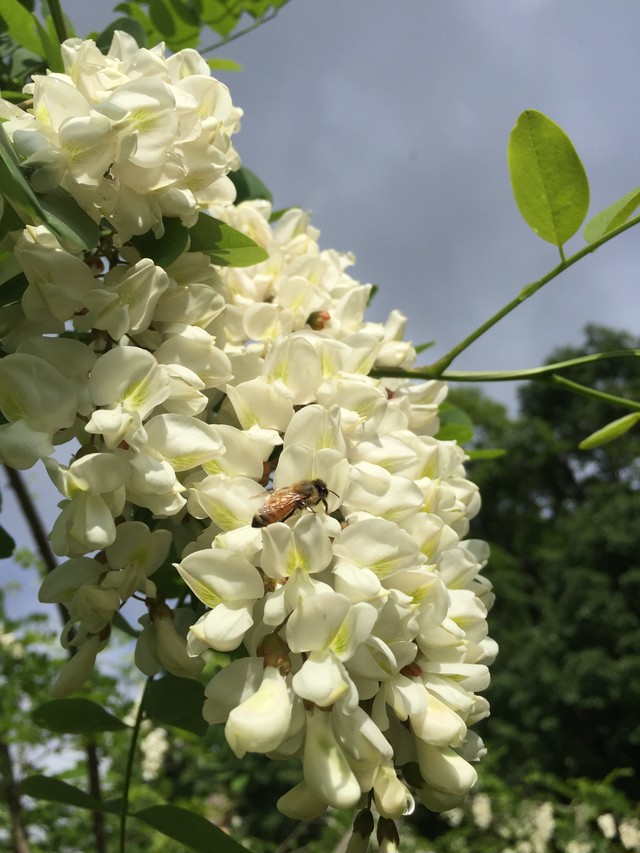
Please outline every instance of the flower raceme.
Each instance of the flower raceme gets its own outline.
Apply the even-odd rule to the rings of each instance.
[[[412,789],[431,810],[451,809],[474,784],[483,744],[469,728],[489,712],[482,692],[497,647],[487,634],[486,614],[492,603],[491,586],[481,573],[488,556],[486,544],[464,538],[480,503],[477,489],[465,476],[463,449],[438,437],[438,409],[447,394],[444,383],[371,378],[370,372],[413,365],[416,350],[403,339],[405,317],[395,310],[384,324],[364,319],[372,288],[350,277],[351,255],[318,248],[318,233],[298,208],[273,218],[265,200],[235,204],[227,173],[240,164],[229,140],[241,114],[199,56],[188,49],[165,60],[162,48],[143,49],[118,32],[106,57],[89,41],[70,40],[62,47],[66,73],[35,78],[30,114],[3,103],[4,127],[38,188],[61,184],[90,216],[110,226],[118,262],[105,274],[66,249],[43,224],[9,235],[28,285],[20,302],[0,308],[0,333],[7,356],[0,361],[0,459],[19,469],[42,460],[63,498],[51,536],[55,553],[69,558],[42,583],[41,600],[63,603],[70,612],[62,643],[77,650],[56,684],[55,695],[67,695],[88,679],[97,654],[107,644],[112,618],[133,595],[147,601],[135,661],[148,676],[163,671],[196,678],[213,652],[243,651],[209,678],[203,714],[209,723],[221,723],[233,752],[301,758],[303,780],[280,800],[279,808],[290,817],[313,818],[328,807],[351,808],[370,792],[381,818],[392,820],[412,809]],[[268,251],[268,260],[251,267],[214,267],[206,255],[188,249],[164,270],[128,243],[131,235],[163,230],[162,216],[179,216],[189,226],[204,207]],[[153,573],[170,559],[199,606],[197,612],[167,603],[169,594]],[[274,490],[317,482],[323,485],[320,500],[302,500],[285,513],[264,514]],[[53,448],[72,441],[67,465],[54,458]]]

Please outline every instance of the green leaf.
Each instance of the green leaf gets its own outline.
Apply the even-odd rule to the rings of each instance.
[[[121,2],[114,8],[114,12],[120,12],[124,14],[140,25],[144,33],[144,45],[150,44],[155,45],[162,40],[162,34],[156,30],[149,17],[137,2]]]
[[[58,779],[41,775],[35,775],[23,780],[20,786],[21,793],[39,800],[61,803],[95,811],[103,811],[102,803],[80,789]]]
[[[11,251],[0,250],[0,286],[7,282],[8,282],[21,272],[21,268],[17,261],[13,252]]]
[[[503,457],[509,452],[505,449],[499,448],[486,448],[484,449],[465,449],[465,452],[471,461],[479,460],[491,460]]]
[[[266,250],[259,246],[248,236],[226,224],[206,214],[201,213],[195,225],[189,231],[191,251],[199,251],[208,254],[214,264],[221,266],[246,267],[262,262],[268,258]]]
[[[472,439],[474,432],[474,426],[472,421],[468,415],[460,408],[449,403],[444,403],[440,408],[439,414],[440,428],[435,437],[439,440],[451,440],[455,441],[459,444],[463,444]]]
[[[626,222],[634,212],[640,204],[640,188],[636,188],[594,216],[586,225],[583,234],[586,243],[593,243]]]
[[[243,66],[234,60],[223,58],[214,58],[206,60],[210,69],[214,71],[232,71],[234,72],[243,70]]]
[[[81,250],[95,248],[100,240],[99,225],[83,210],[72,196],[60,187],[55,189],[37,196],[43,213],[44,222],[56,235],[63,243],[71,243]]]
[[[283,208],[276,210],[272,211],[269,217],[269,223],[273,223],[277,221],[286,213],[293,208]]]
[[[33,711],[32,717],[37,726],[59,733],[84,734],[98,732],[124,730],[128,728],[123,722],[96,703],[90,700],[78,698],[53,700],[40,706]]]
[[[20,164],[11,144],[3,128],[0,127],[0,187],[3,195],[9,202],[23,222],[33,224],[38,221],[40,210],[38,201],[34,191],[21,171]]]
[[[142,235],[131,237],[131,242],[140,253],[143,258],[150,258],[159,266],[166,268],[187,250],[189,243],[189,232],[178,218],[164,218],[163,222],[165,230],[164,235],[158,239],[154,236],[153,232],[149,231]]]
[[[414,346],[415,350],[417,354],[418,354],[430,348],[435,345],[436,341],[430,341]]]
[[[232,5],[221,0],[202,0],[201,21],[222,36],[226,36],[233,30],[237,23],[243,10],[240,3]]]
[[[634,425],[640,421],[640,412],[635,412],[626,415],[609,423],[593,433],[579,443],[578,448],[582,450],[590,450],[613,441],[617,439],[629,431]]]
[[[242,167],[236,171],[229,173],[229,177],[236,188],[236,205],[246,200],[263,199],[272,202],[274,197],[266,186],[255,173],[245,167]]]
[[[508,161],[513,193],[520,212],[527,223],[542,239],[560,247],[579,229],[587,213],[589,204],[589,188],[586,173],[570,139],[561,128],[543,114],[534,110],[526,110],[520,115],[510,136],[508,150]]]
[[[8,532],[4,528],[0,526],[0,559],[11,557],[16,546],[15,542]]]
[[[146,716],[158,723],[170,724],[194,733],[200,735],[204,734],[208,726],[202,715],[202,709],[205,699],[203,686],[198,682],[192,679],[185,679],[170,675],[166,675],[161,678],[150,682],[146,689],[144,701],[144,709]]]
[[[247,853],[247,849],[241,845],[208,820],[198,814],[174,805],[161,805],[147,808],[134,814],[133,816],[170,838],[186,846],[197,853]]]
[[[17,0],[3,0],[0,9],[0,18],[5,22],[9,35],[21,46],[44,58],[46,54],[37,26],[37,18],[30,12]]]
[[[4,238],[10,231],[20,231],[24,229],[24,223],[20,218],[11,205],[7,202],[3,206],[2,216],[0,220],[0,239]],[[3,202],[5,202],[4,197],[0,196]]]
[[[0,285],[0,306],[3,307],[20,301],[28,286],[28,281],[23,273],[18,274]]]
[[[179,0],[172,0],[168,2],[164,0],[149,0],[149,15],[152,23],[172,50],[177,50],[189,47],[197,47],[200,37],[200,22],[193,10]]]
[[[58,41],[57,37],[53,38],[49,31],[44,26],[36,17],[35,22],[36,28],[41,41],[48,70],[58,73],[64,72],[64,65],[61,52],[61,47]]]
[[[104,53],[108,51],[115,31],[120,30],[127,33],[133,37],[140,47],[146,47],[146,41],[145,32],[140,22],[129,17],[121,17],[110,24],[99,34],[95,40],[98,48]]]
[[[62,243],[71,243],[79,249],[90,249],[97,245],[99,238],[99,230],[97,224],[85,213],[71,196],[60,188],[37,197],[23,173],[18,159],[3,129],[0,126],[0,186],[2,193],[17,214],[24,223],[35,224],[44,223]]]

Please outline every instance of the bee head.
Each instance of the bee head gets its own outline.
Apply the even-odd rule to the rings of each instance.
[[[339,497],[334,491],[329,489],[324,481],[319,479],[314,479],[312,483],[321,499],[325,501],[329,493],[333,494],[337,497]]]

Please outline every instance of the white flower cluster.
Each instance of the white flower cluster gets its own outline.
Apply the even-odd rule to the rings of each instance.
[[[233,107],[227,87],[211,77],[206,61],[194,50],[184,50],[165,60],[163,45],[150,50],[140,49],[131,35],[116,31],[108,55],[103,55],[92,40],[68,39],[61,48],[65,72],[36,77],[24,90],[33,96],[33,109],[30,114],[1,101],[0,118],[8,119],[3,126],[25,166],[35,170],[31,180],[37,191],[63,186],[97,222],[103,216],[115,226],[122,241],[152,229],[162,235],[162,215],[180,217],[190,226],[199,207],[233,201],[236,192],[226,174],[240,165],[229,138],[238,129],[241,111]]]
[[[496,648],[487,635],[486,613],[492,602],[491,586],[480,574],[488,554],[485,543],[463,539],[480,502],[476,487],[465,478],[464,453],[454,442],[437,440],[439,405],[447,393],[444,383],[372,378],[390,367],[410,367],[416,352],[402,339],[405,317],[394,311],[385,325],[363,319],[372,288],[349,277],[350,255],[320,250],[306,213],[293,208],[271,222],[269,204],[259,201],[215,209],[215,214],[268,250],[269,259],[253,267],[215,269],[204,254],[188,251],[165,270],[123,244],[118,264],[103,275],[63,248],[43,225],[11,235],[28,285],[21,302],[0,311],[3,348],[11,354],[0,360],[0,459],[20,469],[42,458],[64,499],[50,538],[55,553],[70,558],[43,581],[41,600],[64,603],[70,616],[62,641],[77,650],[55,687],[64,696],[85,682],[120,607],[135,593],[148,602],[135,660],[144,672],[198,676],[210,651],[246,650],[213,677],[206,689],[205,719],[224,725],[233,752],[301,757],[304,780],[278,802],[290,817],[311,818],[329,807],[352,807],[369,791],[382,818],[392,819],[411,809],[410,785],[433,810],[450,809],[474,785],[482,743],[468,728],[489,712],[482,692]],[[156,228],[162,213],[191,215],[226,194],[217,188],[232,163],[227,135],[238,114],[215,80],[205,84],[198,56],[189,50],[164,61],[160,50],[140,51],[120,34],[106,58],[90,43],[72,42],[65,47],[69,79],[55,75],[35,81],[34,118],[12,118],[12,139],[24,156],[33,135],[29,161],[54,170],[87,211],[110,219],[123,242],[141,226]],[[166,559],[172,539],[181,559],[176,570],[207,609],[199,615],[166,604],[151,576]],[[68,138],[82,137],[78,124],[109,139],[109,154],[74,158]],[[81,446],[68,466],[54,459],[53,446],[75,438]],[[201,158],[218,150],[217,172],[201,180]]]

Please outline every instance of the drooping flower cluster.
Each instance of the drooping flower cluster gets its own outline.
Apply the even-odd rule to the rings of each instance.
[[[463,539],[480,502],[476,487],[465,478],[464,453],[454,442],[438,440],[438,408],[447,393],[444,383],[383,379],[385,369],[412,366],[416,351],[402,339],[406,319],[395,311],[383,325],[363,317],[372,290],[347,274],[352,256],[320,249],[306,213],[294,208],[271,221],[270,204],[259,200],[226,207],[226,173],[235,163],[227,137],[239,114],[214,81],[205,85],[196,53],[187,50],[167,60],[118,35],[107,58],[90,43],[73,41],[64,49],[69,79],[55,75],[35,81],[34,118],[14,116],[9,131],[21,156],[54,171],[86,210],[111,222],[121,245],[118,265],[98,276],[41,225],[12,234],[16,256],[29,284],[20,302],[0,310],[0,329],[7,356],[0,361],[0,407],[8,423],[0,427],[0,459],[21,469],[41,458],[64,499],[50,538],[55,553],[69,558],[42,583],[41,600],[65,603],[70,617],[62,641],[77,650],[55,687],[62,696],[81,686],[108,640],[111,619],[134,593],[147,602],[135,659],[142,672],[198,677],[210,650],[246,652],[215,674],[206,689],[205,719],[224,724],[227,740],[238,757],[251,751],[302,759],[303,781],[280,800],[279,808],[291,817],[313,817],[329,806],[352,807],[370,790],[382,818],[395,818],[410,808],[409,784],[434,811],[452,807],[474,783],[482,743],[468,728],[489,712],[482,696],[496,645],[487,636],[486,613],[492,602],[490,584],[480,575],[488,554],[484,543]],[[214,214],[268,250],[268,260],[249,268],[214,268],[205,254],[187,251],[164,270],[125,242],[133,232],[160,227],[160,214],[180,214],[190,223],[201,206],[215,204]],[[159,592],[152,575],[165,561],[173,539],[179,575],[207,609],[172,608]],[[111,147],[104,162],[74,160],[65,141],[76,125],[107,134]],[[214,148],[220,152],[219,171],[201,183],[199,155]],[[67,465],[53,455],[53,446],[74,439],[81,445]],[[173,119],[165,129],[163,108],[173,99]]]
[[[227,87],[210,76],[208,65],[195,50],[185,50],[165,60],[162,44],[151,50],[141,49],[130,35],[116,30],[108,55],[103,55],[92,40],[69,39],[61,48],[66,73],[38,76],[24,90],[33,96],[33,110],[28,114],[3,101],[0,117],[9,120],[3,125],[25,167],[33,169],[32,184],[37,191],[63,186],[97,222],[102,216],[114,225],[122,241],[151,229],[162,234],[162,216],[178,216],[193,225],[194,214],[203,206],[234,201],[235,191],[226,173],[240,165],[229,138],[238,129],[241,111],[233,107]]]

